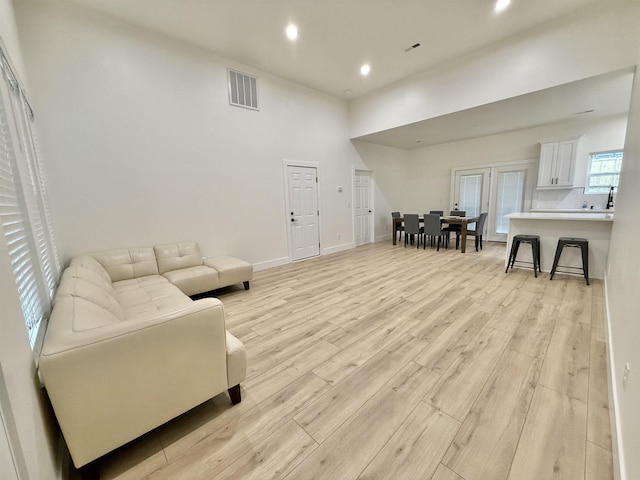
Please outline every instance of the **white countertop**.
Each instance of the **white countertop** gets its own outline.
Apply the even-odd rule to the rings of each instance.
[[[612,222],[614,218],[614,215],[610,213],[554,213],[532,212],[524,212],[522,213],[514,213],[507,216],[509,219],[532,220],[547,220],[580,221]]]
[[[585,209],[579,208],[581,209],[531,209],[531,212],[556,213],[578,213],[589,214],[606,213],[613,214],[615,210],[611,209],[607,210],[608,209]]]

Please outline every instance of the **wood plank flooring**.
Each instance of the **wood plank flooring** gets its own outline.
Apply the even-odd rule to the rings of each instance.
[[[98,462],[101,480],[317,479],[324,480],[388,479],[445,480],[545,480],[549,479],[606,480],[613,479],[606,372],[603,285],[594,279],[588,287],[579,276],[556,275],[552,283],[544,273],[535,279],[531,270],[517,269],[504,274],[504,244],[488,244],[477,254],[471,244],[463,256],[460,251],[406,248],[388,241],[255,273],[249,292],[237,286],[217,292],[225,307],[227,328],[245,343],[248,357],[247,379],[242,385],[243,402],[233,407],[224,393],[108,455]]]

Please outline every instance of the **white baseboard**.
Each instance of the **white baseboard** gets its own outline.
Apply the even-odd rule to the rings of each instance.
[[[254,271],[259,271],[264,270],[275,267],[288,264],[290,261],[289,257],[283,257],[275,259],[266,261],[253,264]]]
[[[288,257],[282,257],[275,259],[266,261],[253,264],[254,272],[268,269],[284,265],[291,263],[291,259]],[[352,242],[348,242],[350,243],[346,243],[322,249],[320,253],[322,255],[326,255],[339,252],[344,251],[355,248],[355,244]]]
[[[609,303],[607,291],[607,276],[605,271],[604,280],[605,312],[607,359],[607,369],[609,384],[609,401],[610,421],[612,433],[612,460],[615,480],[627,480],[625,468],[623,441],[621,435],[621,427],[618,413],[618,395],[616,381],[616,373],[611,338],[611,321],[609,311]]]
[[[351,242],[347,243],[346,243],[322,249],[321,255],[326,255],[339,252],[344,251],[355,248],[356,247],[355,243]]]
[[[378,236],[374,239],[375,243],[382,242],[388,242],[392,241],[392,236],[389,232],[389,234],[386,234]]]

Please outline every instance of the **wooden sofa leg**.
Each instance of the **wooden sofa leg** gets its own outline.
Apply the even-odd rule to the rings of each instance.
[[[91,462],[76,470],[74,475],[70,475],[70,479],[87,480],[99,480],[100,476],[100,472],[99,459],[98,459]]]
[[[250,286],[249,281],[245,281],[243,282],[244,288],[245,290],[249,290]]]
[[[229,396],[233,405],[235,405],[241,402],[241,394],[240,385],[238,384],[228,389]]]

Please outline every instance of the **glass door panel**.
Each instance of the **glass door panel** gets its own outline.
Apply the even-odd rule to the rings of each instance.
[[[535,173],[536,164],[532,162],[521,163],[496,167],[491,168],[491,188],[489,214],[487,220],[486,240],[506,242],[509,229],[509,220],[507,216],[512,213],[530,211],[536,177]]]
[[[459,170],[455,172],[454,181],[454,201],[451,210],[458,209],[466,212],[466,216],[479,216],[480,212],[487,211],[488,203],[490,170],[488,167],[479,169]]]
[[[509,219],[505,216],[513,213],[522,211],[523,204],[525,171],[517,171],[515,172],[502,172],[498,173],[497,184],[496,218],[494,232],[496,234],[508,235]]]

